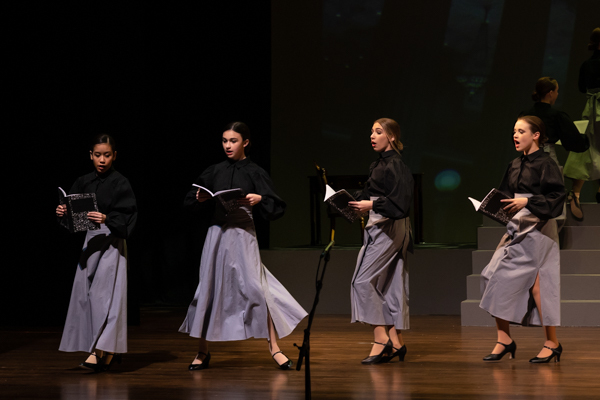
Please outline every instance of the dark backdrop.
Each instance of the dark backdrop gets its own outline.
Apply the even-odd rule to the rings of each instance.
[[[191,183],[204,168],[223,159],[219,136],[225,123],[235,120],[247,121],[253,132],[253,160],[270,171],[279,192],[289,205],[287,214],[269,226],[257,220],[261,245],[285,247],[309,243],[308,176],[313,174],[313,161],[317,161],[334,174],[365,174],[374,155],[367,142],[372,120],[384,116],[398,119],[403,130],[407,162],[414,172],[424,172],[425,238],[428,242],[473,242],[480,219],[466,200],[466,195],[481,197],[499,182],[507,162],[516,155],[509,137],[517,113],[532,104],[528,99],[536,79],[544,74],[560,76],[561,107],[578,119],[584,101],[575,88],[578,67],[589,55],[585,45],[596,20],[596,0],[496,0],[377,0],[362,2],[355,0],[273,0],[267,2],[231,1],[158,6],[136,1],[115,7],[75,3],[63,5],[23,3],[8,10],[9,24],[6,83],[11,87],[3,152],[5,235],[0,281],[1,325],[33,325],[62,324],[66,313],[74,271],[83,237],[62,232],[56,225],[57,185],[68,189],[76,177],[91,171],[87,143],[95,132],[113,133],[119,146],[116,167],[129,179],[138,199],[139,223],[129,243],[131,321],[136,323],[138,304],[187,304],[191,299],[198,280],[198,263],[207,220],[181,210],[181,202]],[[461,184],[451,191],[438,191],[434,177],[447,168],[461,173]],[[339,243],[358,243],[357,227],[339,224]]]
[[[130,258],[130,321],[136,322],[138,303],[184,304],[190,301],[198,281],[198,265],[206,224],[204,219],[181,209],[183,197],[203,168],[224,159],[219,139],[223,126],[230,121],[241,120],[250,125],[253,135],[252,159],[268,170],[270,165],[270,6],[268,2],[221,1],[176,3],[126,2],[119,6],[104,6],[87,2],[73,2],[61,5],[43,3],[13,8],[10,62],[15,68],[10,80],[15,86],[10,116],[16,120],[9,131],[15,145],[5,147],[4,169],[16,206],[7,210],[10,231],[2,269],[2,325],[63,324],[66,313],[72,281],[83,237],[62,231],[56,224],[54,213],[58,198],[57,186],[69,189],[76,177],[92,171],[88,143],[95,133],[106,132],[116,138],[119,153],[114,166],[129,179],[138,200],[139,218],[134,234],[128,242]],[[257,227],[263,246],[268,237],[268,224]]]

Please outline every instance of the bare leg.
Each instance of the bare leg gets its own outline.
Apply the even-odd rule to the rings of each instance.
[[[278,345],[277,340],[277,334],[269,312],[268,317],[268,329],[269,337],[268,341],[269,345],[269,350],[272,355],[280,351],[281,351]],[[279,365],[283,364],[289,361],[288,357],[282,353],[278,353],[273,357]]]
[[[497,340],[499,343],[497,343],[492,352],[492,354],[499,354],[503,352],[505,348],[505,346],[498,344],[502,343],[506,345],[510,344],[513,341],[510,335],[510,323],[507,321],[499,318],[495,318],[496,322],[497,330]]]
[[[404,344],[403,338],[400,330],[396,330],[395,326],[391,326],[388,331],[389,337],[392,342],[393,347],[397,349],[400,349]]]
[[[559,344],[556,334],[556,328],[553,326],[544,326],[545,333],[546,339],[544,346],[552,348],[557,348]],[[532,289],[532,294],[534,298],[535,303],[540,315],[540,319],[543,325],[542,315],[541,300],[540,286],[539,279],[539,273]],[[552,353],[552,351],[544,347],[537,356],[541,358],[550,356]]]
[[[197,355],[193,361],[192,364],[202,364],[203,361],[208,353],[208,345],[207,341],[203,338],[199,338],[199,351]]]
[[[96,364],[98,363],[98,359],[97,357],[101,358],[104,357],[104,352],[101,350],[99,350],[95,349],[93,353],[87,358],[85,362],[91,364]]]
[[[383,350],[386,344],[390,338],[388,335],[387,328],[386,326],[375,326],[374,329],[374,343],[371,351],[369,356],[380,354]],[[376,344],[381,343],[383,344]]]
[[[576,197],[579,199],[582,188],[585,181],[584,180],[574,179],[573,180],[572,189]]]

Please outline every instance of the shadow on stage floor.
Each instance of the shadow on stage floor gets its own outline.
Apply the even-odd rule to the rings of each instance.
[[[531,365],[527,360],[536,355],[543,342],[541,328],[513,328],[513,336],[518,345],[515,360],[505,359],[498,363],[486,364],[480,359],[493,348],[495,340],[494,327],[460,327],[460,316],[415,316],[411,318],[412,328],[404,333],[408,351],[405,361],[364,367],[359,361],[368,354],[372,339],[369,326],[349,323],[349,316],[320,315],[315,318],[311,339],[312,351],[313,399],[485,399],[531,398],[550,399],[593,399],[600,393],[600,384],[597,378],[600,349],[596,344],[600,328],[558,328],[558,334],[564,349],[563,357],[559,364]],[[13,399],[115,400],[120,399],[304,399],[304,371],[280,371],[269,355],[266,340],[249,340],[241,342],[223,342],[211,344],[212,361],[210,369],[191,373],[186,368],[195,355],[197,340],[176,332],[186,312],[180,308],[148,308],[142,310],[141,326],[129,328],[129,353],[124,355],[123,362],[108,372],[97,374],[75,368],[86,356],[81,353],[61,353],[57,351],[61,333],[60,328],[34,330],[13,328],[0,330],[0,398]],[[281,348],[296,362],[297,353],[292,343],[302,341],[303,322],[294,333],[280,341]]]

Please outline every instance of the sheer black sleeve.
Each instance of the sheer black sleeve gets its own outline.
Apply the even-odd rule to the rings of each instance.
[[[195,184],[208,188],[212,191],[214,187],[214,170],[216,166],[212,165],[202,172],[200,176],[196,179]],[[187,207],[202,206],[215,202],[211,199],[205,201],[201,203],[196,200],[196,195],[198,188],[193,185],[186,195],[184,199],[184,206]]]
[[[131,234],[135,226],[137,219],[137,206],[135,196],[128,180],[124,177],[114,182],[113,195],[110,210],[106,215],[106,219],[105,223],[113,235],[117,237],[127,239]]]
[[[401,219],[409,216],[410,208],[412,203],[414,182],[411,174],[407,167],[399,160],[395,160],[388,163],[386,167],[384,178],[385,180],[384,184],[386,191],[386,195],[378,198],[373,204],[373,211],[385,217],[392,219]]]
[[[558,136],[564,148],[567,150],[580,153],[586,151],[589,147],[589,142],[586,136],[581,134],[575,125],[566,113],[562,112],[559,112],[556,118],[556,122],[558,126]]]
[[[540,184],[542,194],[530,196],[526,208],[534,215],[541,219],[549,219],[558,217],[562,212],[564,202],[566,197],[562,174],[557,164],[553,160],[549,159],[542,165]]]
[[[262,199],[256,206],[260,215],[267,220],[274,220],[280,218],[285,213],[286,204],[275,192],[273,183],[267,173],[261,168],[259,168],[253,171],[252,178],[255,188],[257,194],[261,195]]]

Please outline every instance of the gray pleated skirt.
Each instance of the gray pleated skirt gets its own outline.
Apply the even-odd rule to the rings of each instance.
[[[490,262],[481,273],[481,283],[482,299],[479,306],[493,316],[516,324],[531,325],[560,326],[560,258],[556,220],[541,221],[524,207],[507,225],[507,232],[501,240]],[[531,290],[539,273],[542,313],[541,317],[535,304]],[[530,195],[515,195],[521,197]]]
[[[102,224],[99,230],[88,231],[84,243],[80,260],[76,272],[66,320],[59,350],[69,352],[81,351],[86,352],[91,352],[95,349],[117,353],[127,353],[127,253],[125,240],[112,236],[106,225]]]
[[[276,278],[267,269],[261,262],[251,211],[244,206],[227,215],[221,225],[214,225],[209,228],[202,252],[200,267],[200,281],[186,317],[179,331],[194,337],[203,338],[209,341],[223,341],[244,340],[250,338],[268,338],[267,318],[270,313],[278,337],[284,337],[290,334],[307,313]]]
[[[365,228],[364,243],[359,253],[356,267],[351,286],[352,322],[360,322],[373,325],[393,325],[396,329],[403,330],[409,328],[409,279],[406,255],[410,240],[410,223],[409,218],[394,220],[383,217],[371,210],[368,223]]]

